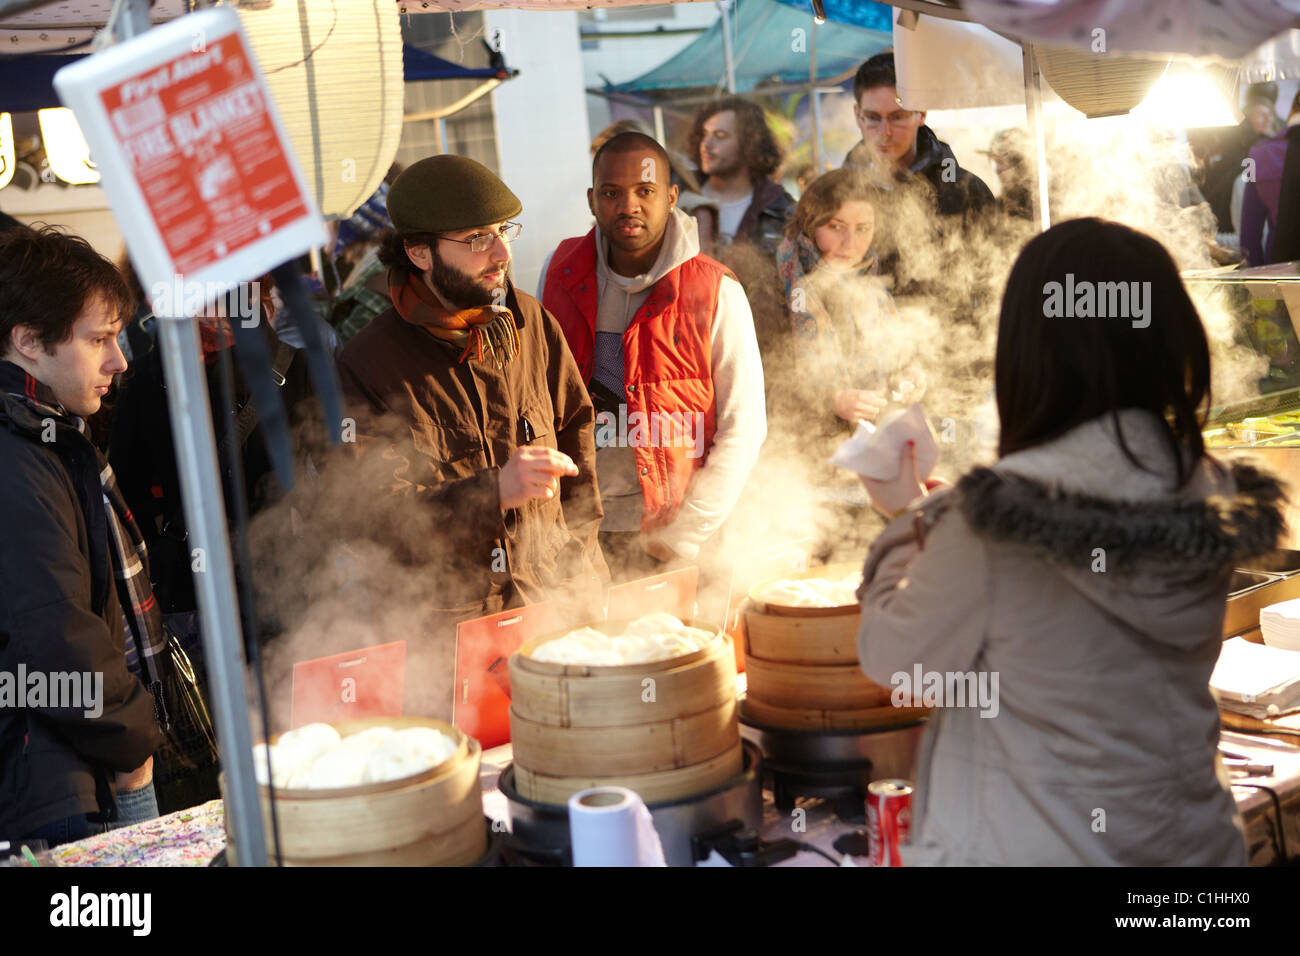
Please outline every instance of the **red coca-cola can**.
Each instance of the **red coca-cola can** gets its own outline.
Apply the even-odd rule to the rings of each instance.
[[[866,812],[869,847],[869,866],[902,866],[900,845],[907,840],[910,830],[913,785],[908,781],[900,779],[886,779],[869,782],[866,803]]]

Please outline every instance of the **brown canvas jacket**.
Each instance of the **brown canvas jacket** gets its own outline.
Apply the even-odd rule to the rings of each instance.
[[[358,444],[371,465],[364,494],[411,498],[419,507],[402,508],[393,531],[408,559],[431,566],[430,592],[438,607],[458,610],[462,619],[554,597],[582,606],[599,601],[599,588],[609,577],[596,537],[602,514],[596,480],[593,406],[557,323],[534,298],[513,288],[506,302],[515,316],[521,340],[520,355],[501,370],[473,360],[459,363],[459,348],[441,341],[387,309],[341,351],[338,363],[349,415],[356,416]],[[559,498],[534,501],[503,514],[499,505],[499,472],[517,448],[530,444],[556,448],[571,457],[581,473],[562,480]]]

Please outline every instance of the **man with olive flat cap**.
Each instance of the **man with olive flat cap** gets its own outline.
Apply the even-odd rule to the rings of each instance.
[[[356,415],[365,487],[399,500],[395,510],[366,515],[373,530],[392,539],[408,562],[429,568],[429,596],[454,622],[553,597],[593,605],[608,574],[596,537],[602,515],[596,483],[592,404],[558,325],[535,299],[510,282],[511,241],[519,235],[521,202],[490,170],[468,158],[443,154],[413,163],[392,184],[386,204],[394,229],[383,238],[380,255],[393,305],[357,334],[340,353],[338,363],[350,415]]]

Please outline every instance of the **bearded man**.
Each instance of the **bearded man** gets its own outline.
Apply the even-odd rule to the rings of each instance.
[[[366,489],[400,501],[397,509],[370,501],[358,505],[374,535],[391,537],[395,552],[429,568],[427,592],[419,596],[447,612],[438,628],[442,637],[452,636],[444,625],[555,596],[594,603],[608,574],[596,538],[602,515],[596,483],[592,404],[558,325],[537,300],[512,285],[510,243],[520,234],[521,201],[487,168],[468,158],[443,154],[413,163],[392,184],[386,204],[394,229],[384,237],[381,252],[393,305],[351,339],[338,358],[339,372],[369,471]]]

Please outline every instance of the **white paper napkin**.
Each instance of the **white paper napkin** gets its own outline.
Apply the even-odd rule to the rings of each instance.
[[[830,460],[832,465],[852,471],[863,477],[879,481],[888,481],[899,477],[902,451],[907,441],[915,441],[918,478],[923,482],[929,477],[937,463],[939,451],[937,443],[919,404],[913,404],[909,409],[883,417],[879,426],[861,420],[853,436],[842,443]]]

